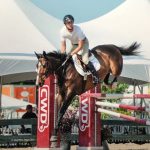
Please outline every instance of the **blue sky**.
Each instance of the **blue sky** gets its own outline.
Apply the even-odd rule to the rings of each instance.
[[[41,9],[43,10],[49,14],[57,18],[62,20],[63,17],[67,14],[72,14],[75,18],[75,22],[78,23],[85,22],[103,15],[109,12],[124,2],[126,0],[31,0],[31,2],[32,2]]]

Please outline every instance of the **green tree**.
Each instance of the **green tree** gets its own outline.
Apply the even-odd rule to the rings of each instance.
[[[128,92],[129,85],[124,83],[118,83],[116,88],[112,89],[109,88],[104,85],[102,87],[102,93],[113,94],[113,93],[122,94],[126,92],[127,94]],[[114,109],[112,108],[113,111],[129,115],[131,115],[131,111],[126,110],[121,108],[117,108],[116,110],[116,108]],[[120,99],[107,99],[107,102],[115,103],[119,103],[120,101]],[[102,119],[106,119],[110,118],[110,116],[104,113],[101,113],[101,117]]]
[[[129,85],[124,83],[118,83],[116,87],[117,88],[111,89],[108,87],[104,85],[101,86],[102,92],[102,93],[113,94],[113,93],[122,94],[126,92],[127,93],[128,93],[128,89]],[[74,96],[73,102],[72,100],[71,106],[75,108],[79,107],[79,98],[77,95],[75,98]],[[131,114],[131,111],[126,110],[119,108],[118,109],[114,109],[112,110],[120,113],[123,113],[129,115]],[[108,102],[115,103],[119,103],[120,99],[107,99]],[[101,117],[104,119],[110,118],[110,116],[106,114],[102,113],[101,112]]]

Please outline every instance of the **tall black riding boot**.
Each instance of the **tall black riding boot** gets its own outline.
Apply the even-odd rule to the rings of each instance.
[[[99,78],[94,66],[93,65],[89,60],[89,63],[87,65],[88,68],[92,74],[93,79],[93,83],[96,84],[100,83],[99,82]]]

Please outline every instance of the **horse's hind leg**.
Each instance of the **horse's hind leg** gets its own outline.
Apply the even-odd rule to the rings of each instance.
[[[104,83],[107,85],[109,85],[109,79],[110,73],[108,73],[104,79]]]
[[[117,77],[116,76],[112,78],[114,79],[110,82],[109,81],[110,73],[108,73],[104,79],[104,81],[105,85],[109,87],[111,89],[116,88],[116,84],[113,83],[117,82]]]
[[[114,77],[114,78],[111,83],[112,84],[115,82],[117,82],[117,77]]]
[[[110,73],[108,73],[104,79],[104,83],[107,85],[111,85],[115,82],[117,82],[117,79],[116,75],[110,83],[109,81]]]

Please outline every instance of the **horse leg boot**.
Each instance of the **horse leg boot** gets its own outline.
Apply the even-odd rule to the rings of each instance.
[[[96,72],[95,68],[91,62],[89,60],[89,63],[87,65],[88,68],[92,74],[93,80],[93,82],[94,84],[98,84],[99,82],[99,77],[97,72]]]
[[[61,123],[61,121],[65,112],[63,112],[59,111],[58,114],[57,122],[56,123],[53,134],[51,137],[50,142],[51,140],[51,148],[55,148],[58,147],[58,141],[57,143],[58,138],[58,134]]]
[[[50,147],[53,148],[59,147],[58,146],[58,133],[59,129],[57,123],[56,126],[55,125],[54,130],[52,134],[50,140],[51,144]]]
[[[58,134],[61,122],[61,120],[63,117],[64,113],[60,113],[59,111],[58,116],[58,118],[55,126],[54,129],[53,135],[52,135],[50,140],[51,142],[51,148],[55,148],[58,147],[58,141],[57,143],[58,138]]]
[[[53,133],[50,140],[51,142],[51,146],[49,147],[54,148],[58,147],[58,134],[61,120],[63,116],[63,114],[60,114],[60,110],[58,113],[58,117],[56,117],[57,119],[57,121],[55,121],[55,124]]]

